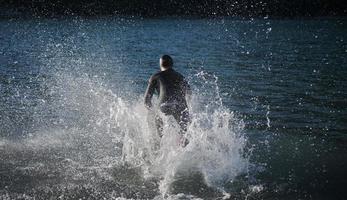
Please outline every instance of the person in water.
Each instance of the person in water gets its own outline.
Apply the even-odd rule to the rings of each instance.
[[[170,115],[174,117],[174,118],[180,126],[181,130],[180,132],[182,135],[187,131],[187,127],[190,121],[190,118],[186,99],[186,95],[191,95],[191,90],[189,85],[184,76],[179,73],[173,69],[173,59],[168,55],[163,55],[160,59],[160,71],[151,76],[145,93],[145,106],[150,110],[154,109],[151,100],[154,92],[157,91],[159,98],[159,108],[156,108],[166,115]],[[162,137],[163,126],[163,122],[161,118],[156,114],[155,122],[159,136]],[[184,145],[188,142],[185,140]]]

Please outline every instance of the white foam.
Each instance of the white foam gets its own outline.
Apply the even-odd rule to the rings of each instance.
[[[148,118],[151,118],[151,113],[145,110],[141,101],[137,102],[136,106],[131,107],[123,102],[119,102],[120,106],[115,118],[121,128],[124,132],[123,149],[123,160],[137,166],[142,166],[146,177],[160,177],[162,180],[160,186],[160,191],[164,195],[170,192],[170,185],[175,180],[175,176],[178,172],[195,170],[202,173],[206,183],[210,186],[222,189],[223,184],[233,179],[237,176],[247,171],[248,163],[248,159],[243,156],[246,140],[242,133],[243,125],[242,121],[238,120],[230,110],[223,106],[220,99],[215,100],[216,96],[212,93],[210,97],[215,101],[210,102],[205,98],[196,93],[190,105],[190,110],[192,117],[192,122],[189,126],[186,136],[190,142],[184,149],[178,143],[180,137],[178,125],[172,117],[161,116],[164,120],[164,134],[162,138],[158,137],[153,127],[148,124]],[[160,142],[160,149],[156,151],[154,147],[159,140]],[[205,78],[203,84],[210,84]],[[212,91],[217,93],[219,98],[219,91]],[[212,86],[215,90],[219,89],[217,88]]]
[[[50,86],[56,98],[50,105],[43,101],[42,110],[49,110],[60,118],[62,129],[48,129],[44,126],[31,137],[26,138],[21,144],[32,149],[43,150],[47,148],[57,148],[64,152],[58,155],[65,156],[63,162],[67,175],[77,179],[85,177],[84,169],[88,171],[96,171],[102,176],[107,177],[106,171],[120,160],[134,167],[142,168],[144,178],[154,178],[160,180],[160,191],[163,197],[167,195],[175,200],[175,195],[170,195],[171,185],[175,180],[178,173],[189,173],[193,171],[200,172],[207,185],[223,191],[223,186],[241,174],[247,172],[248,164],[248,158],[244,156],[244,151],[246,140],[243,134],[244,123],[235,117],[234,113],[224,106],[220,97],[217,77],[205,72],[200,72],[192,76],[193,94],[192,99],[189,103],[189,108],[192,119],[186,134],[189,143],[184,149],[179,143],[179,127],[172,117],[162,116],[164,123],[163,137],[159,138],[153,124],[154,113],[149,112],[144,106],[142,95],[138,97],[135,101],[114,93],[95,80],[90,80],[88,76],[83,75],[77,78],[70,75],[57,74],[56,85]],[[8,141],[0,140],[0,146],[9,145]]]

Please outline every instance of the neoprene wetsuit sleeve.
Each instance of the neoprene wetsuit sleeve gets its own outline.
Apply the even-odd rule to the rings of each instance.
[[[151,102],[153,94],[154,94],[156,81],[152,79],[154,78],[152,76],[149,80],[147,88],[145,94],[145,104],[146,108],[150,109],[152,106],[152,102]]]

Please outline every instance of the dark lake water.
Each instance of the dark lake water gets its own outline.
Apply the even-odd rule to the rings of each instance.
[[[330,18],[294,20],[275,20],[265,19],[243,20],[226,18],[210,19],[163,18],[157,19],[118,18],[77,19],[42,19],[4,20],[0,22],[0,199],[58,198],[65,199],[109,199],[118,197],[148,199],[170,198],[175,199],[215,199],[221,197],[236,199],[346,199],[347,176],[347,20],[343,18]],[[192,141],[185,149],[171,145],[175,124],[168,126],[159,155],[151,150],[152,132],[147,123],[149,115],[142,105],[144,91],[149,77],[159,69],[159,57],[163,54],[173,55],[175,69],[187,77],[194,90],[190,108],[194,121],[187,133]]]

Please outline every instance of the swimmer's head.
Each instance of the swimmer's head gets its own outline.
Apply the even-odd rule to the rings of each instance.
[[[168,55],[163,55],[162,57],[161,55],[160,62],[160,67],[162,71],[164,71],[170,68],[172,68],[173,64],[173,59]]]

